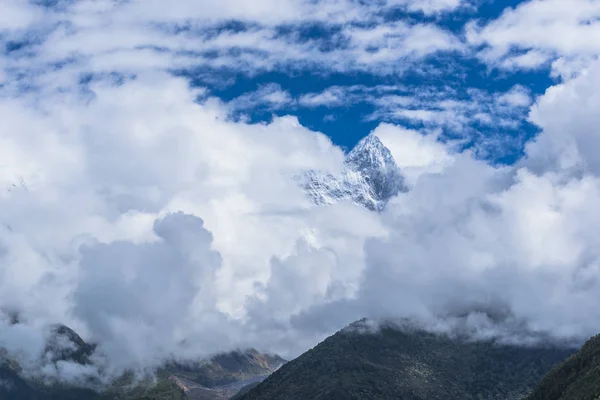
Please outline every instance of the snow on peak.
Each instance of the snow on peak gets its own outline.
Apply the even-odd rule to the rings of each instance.
[[[367,163],[371,165],[377,165],[382,166],[386,165],[393,166],[397,166],[390,151],[375,134],[370,134],[361,140],[346,157],[346,163]]]
[[[388,148],[387,149],[376,135],[370,134],[359,142],[356,146],[346,157],[344,164],[344,169],[340,177],[336,177],[331,174],[320,171],[309,171],[301,179],[302,187],[316,205],[328,205],[343,201],[351,201],[374,211],[382,211],[389,199],[401,192],[406,190],[401,172]]]

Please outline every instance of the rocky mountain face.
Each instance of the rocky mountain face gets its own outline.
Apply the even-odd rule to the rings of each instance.
[[[304,399],[321,400],[390,400],[394,399],[421,400],[441,399],[448,400],[515,400],[525,398],[544,374],[556,364],[572,354],[574,350],[556,345],[522,346],[509,345],[494,341],[473,341],[466,337],[433,334],[416,328],[385,326],[374,332],[360,321],[330,337],[311,350],[285,365],[264,381],[241,396],[242,400]]]
[[[360,141],[354,149],[346,156],[343,171],[339,177],[322,171],[314,170],[310,171],[298,178],[302,187],[315,205],[329,205],[344,201],[350,201],[374,211],[382,211],[389,199],[406,189],[401,171],[388,148],[386,148],[377,136],[371,134]]]
[[[226,353],[217,355],[210,359],[192,363],[184,363],[172,362],[168,363],[165,369],[171,379],[179,385],[185,391],[189,398],[196,399],[228,399],[235,395],[241,389],[247,385],[256,383],[263,380],[287,362],[279,356],[263,354],[253,349],[248,350]]]
[[[527,400],[600,400],[600,334],[590,340],[575,354],[549,372],[540,383],[535,390]]]

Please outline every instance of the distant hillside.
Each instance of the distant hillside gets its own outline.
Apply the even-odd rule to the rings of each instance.
[[[100,399],[95,392],[83,389],[52,387],[43,387],[22,378],[14,367],[5,362],[0,362],[0,400],[77,400]]]
[[[125,374],[99,393],[93,390],[69,386],[59,382],[49,383],[33,378],[25,377],[18,363],[8,357],[7,353],[0,348],[0,400],[181,400],[188,398],[196,400],[206,400],[229,399],[244,386],[261,381],[286,361],[277,356],[262,354],[255,350],[240,351],[218,355],[209,360],[183,364],[174,362],[169,363],[158,371],[156,380],[148,380],[136,383],[130,373]],[[56,325],[47,343],[41,357],[53,363],[68,361],[83,365],[92,364],[91,357],[97,346],[88,344],[74,331],[64,325]]]
[[[600,334],[590,340],[583,346],[581,350],[553,369],[545,376],[528,400],[600,400]]]
[[[492,341],[476,342],[429,333],[415,329],[400,329],[391,326],[383,327],[376,333],[358,333],[357,329],[365,322],[359,322],[327,339],[311,350],[285,365],[263,382],[240,397],[244,400],[271,400],[275,399],[298,400],[358,400],[362,399],[375,400],[399,399],[414,400],[504,400],[521,399],[527,396],[535,385],[550,368],[572,354],[573,350],[553,346],[523,347],[499,344]]]
[[[70,387],[66,387],[57,383],[53,384],[44,384],[32,378],[27,379],[23,377],[20,366],[0,350],[0,400],[71,400],[87,400],[102,399],[94,390]],[[53,328],[53,333],[45,347],[43,356],[55,363],[59,361],[72,361],[83,365],[90,363],[89,358],[94,351],[95,347],[84,342],[74,331],[63,325],[58,325]],[[70,342],[72,346],[61,346],[60,343]]]
[[[185,392],[172,381],[151,382],[136,385],[133,389],[115,386],[102,393],[98,393],[92,390],[61,385],[43,385],[30,380],[24,379],[11,367],[3,363],[0,367],[0,400],[113,400],[117,399],[122,400],[186,400]]]
[[[241,388],[237,394],[230,399],[233,400],[237,400],[242,399],[244,395],[250,391],[252,389],[260,384],[262,382],[256,382],[247,385]]]
[[[228,399],[235,395],[241,389],[250,384],[256,384],[264,379],[286,362],[280,356],[263,354],[253,349],[245,351],[237,351],[218,355],[210,359],[194,363],[182,363],[172,362],[167,364],[161,375],[166,374],[182,388],[186,391],[189,398],[205,400]]]
[[[101,393],[88,389],[69,386],[56,383],[51,385],[39,383],[34,379],[25,379],[20,373],[18,365],[5,360],[0,362],[0,400],[123,400],[186,400],[185,392],[173,382],[166,380],[155,382],[151,381],[139,383],[131,387],[131,381],[126,379],[113,385]]]
[[[192,381],[209,388],[226,385],[260,376],[270,375],[274,371],[283,365],[286,361],[279,356],[263,354],[253,349],[245,351],[239,351],[222,354],[217,355],[209,360],[192,363],[182,363],[172,362],[167,365],[166,370],[179,377]]]

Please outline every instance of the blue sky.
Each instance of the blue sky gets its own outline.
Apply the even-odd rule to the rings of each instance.
[[[213,95],[228,101],[271,85],[295,98],[312,93],[320,93],[332,87],[344,88],[358,85],[369,88],[385,85],[400,87],[389,92],[411,97],[425,90],[448,92],[444,99],[470,99],[469,91],[474,89],[492,97],[508,91],[516,85],[522,86],[533,99],[542,93],[557,80],[550,77],[550,64],[544,64],[532,70],[500,70],[486,64],[471,53],[450,51],[431,55],[419,60],[418,65],[413,65],[401,71],[371,73],[363,71],[335,72],[323,67],[300,65],[287,67],[272,71],[245,74],[231,69],[221,69],[198,75],[193,70],[184,72],[195,84],[208,87]],[[512,116],[514,126],[497,126],[479,123],[474,117],[462,127],[453,129],[443,124],[429,123],[408,118],[395,118],[390,115],[373,115],[380,107],[359,95],[351,101],[337,104],[323,104],[316,106],[308,106],[295,102],[275,106],[268,104],[253,103],[251,108],[239,112],[254,122],[269,122],[273,116],[296,115],[303,125],[326,134],[338,145],[348,150],[382,122],[392,122],[416,129],[441,129],[441,140],[464,140],[463,148],[477,148],[479,156],[495,163],[512,164],[522,156],[524,144],[535,136],[538,129],[527,120],[528,109],[517,110]],[[499,17],[506,8],[518,6],[522,1],[489,1],[479,2],[452,12],[446,12],[432,16],[396,8],[383,13],[382,17],[386,22],[407,21],[412,24],[432,23],[459,36],[464,35],[465,25],[475,20],[484,24]],[[282,27],[282,31],[300,31],[299,40],[318,40],[324,48],[331,50],[345,45],[336,35],[340,28],[324,23],[310,23],[305,25]],[[234,24],[221,29],[245,30],[243,24]],[[435,101],[412,108],[435,109]]]
[[[326,133],[337,144],[348,150],[381,122],[389,122],[424,131],[438,131],[440,140],[461,140],[461,148],[474,148],[478,156],[496,163],[512,164],[522,156],[524,143],[535,135],[538,129],[527,121],[528,105],[499,110],[492,103],[493,99],[517,87],[532,100],[557,80],[550,77],[551,57],[528,68],[505,67],[481,57],[481,53],[494,45],[467,38],[467,32],[472,25],[483,27],[497,19],[507,10],[517,7],[525,1],[460,0],[433,0],[416,6],[408,1],[372,2],[349,1],[346,5],[329,0],[324,13],[331,7],[330,18],[322,16],[289,16],[285,6],[280,6],[282,16],[270,18],[218,13],[199,25],[184,15],[164,18],[147,15],[155,35],[162,33],[166,38],[205,42],[203,46],[186,46],[135,39],[128,51],[188,58],[171,69],[226,102],[243,99],[247,102],[231,112],[233,118],[241,117],[254,122],[269,122],[275,116],[294,115],[308,128]],[[48,34],[52,38],[75,29],[68,20],[75,3],[54,1],[30,3],[41,5],[51,16],[49,22],[29,32],[16,31],[4,34],[5,54],[16,60],[39,57],[35,50]],[[426,112],[440,110],[439,105],[443,100],[470,102],[458,125],[439,114],[435,116]],[[61,70],[89,57],[83,53],[68,53],[47,62],[45,68]],[[356,50],[356,33],[376,32],[381,27],[389,29],[371,43],[359,43],[363,63],[354,63],[352,52]],[[332,88],[345,99],[327,103],[309,104],[299,101],[303,96],[325,92]],[[81,82],[88,82],[92,75],[121,74],[120,69],[107,67],[95,72],[80,70]],[[33,84],[26,73],[13,71],[23,91]],[[277,103],[259,98],[275,92],[290,97]],[[409,41],[439,40],[439,42],[412,49]],[[512,56],[526,53],[529,48],[513,43]],[[270,47],[288,46],[294,54],[283,54],[279,49],[270,54]],[[386,86],[384,92],[378,90],[379,103],[365,92]],[[430,31],[412,39],[410,35],[422,25]],[[113,50],[104,46],[104,52],[118,51],[120,38],[116,35]],[[392,104],[392,94],[406,98],[403,104]],[[228,44],[210,44],[231,35]],[[351,97],[341,93],[351,87],[355,88]],[[248,44],[243,40],[254,35],[253,43]],[[260,58],[264,56],[267,62],[261,66]],[[409,97],[419,100],[408,104]],[[485,113],[486,123],[480,120]],[[326,57],[339,53],[330,60]],[[29,71],[35,76],[40,71]]]

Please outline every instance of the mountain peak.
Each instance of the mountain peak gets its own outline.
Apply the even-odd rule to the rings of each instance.
[[[366,208],[373,211],[382,211],[390,198],[405,190],[404,179],[390,151],[375,134],[370,134],[364,138],[348,153],[344,162],[344,170],[340,178],[318,171],[308,171],[302,180],[304,189],[316,205],[329,205],[340,201],[349,200]]]
[[[379,211],[387,204],[388,200],[399,193],[406,190],[404,183],[404,178],[390,151],[380,140],[376,135],[371,134],[361,140],[357,145],[347,156],[345,162],[351,178],[353,174],[360,181],[364,181],[367,187],[371,198],[374,203],[374,208]]]
[[[346,158],[346,164],[355,165],[368,165],[372,167],[375,166],[385,166],[398,168],[390,151],[375,134],[370,134],[362,139],[348,154]]]
[[[360,140],[355,146],[352,151],[363,151],[366,149],[387,149],[383,144],[377,135],[371,133]]]
[[[456,400],[495,399],[521,399],[533,389],[538,379],[556,363],[573,353],[573,349],[554,345],[521,346],[506,344],[499,340],[483,340],[465,339],[441,333],[432,333],[414,326],[403,327],[392,324],[381,324],[376,328],[364,320],[329,337],[312,349],[286,364],[264,381],[241,396],[242,400],[284,399],[289,400],[320,399],[366,399],[370,400],[407,399],[417,400],[434,399]],[[580,400],[585,397],[568,397]],[[545,400],[550,397],[538,397]]]
[[[96,348],[96,345],[86,343],[77,333],[67,326],[58,324],[53,326],[45,348],[44,353],[52,362],[63,361],[70,361],[84,365],[92,363],[90,359]]]

